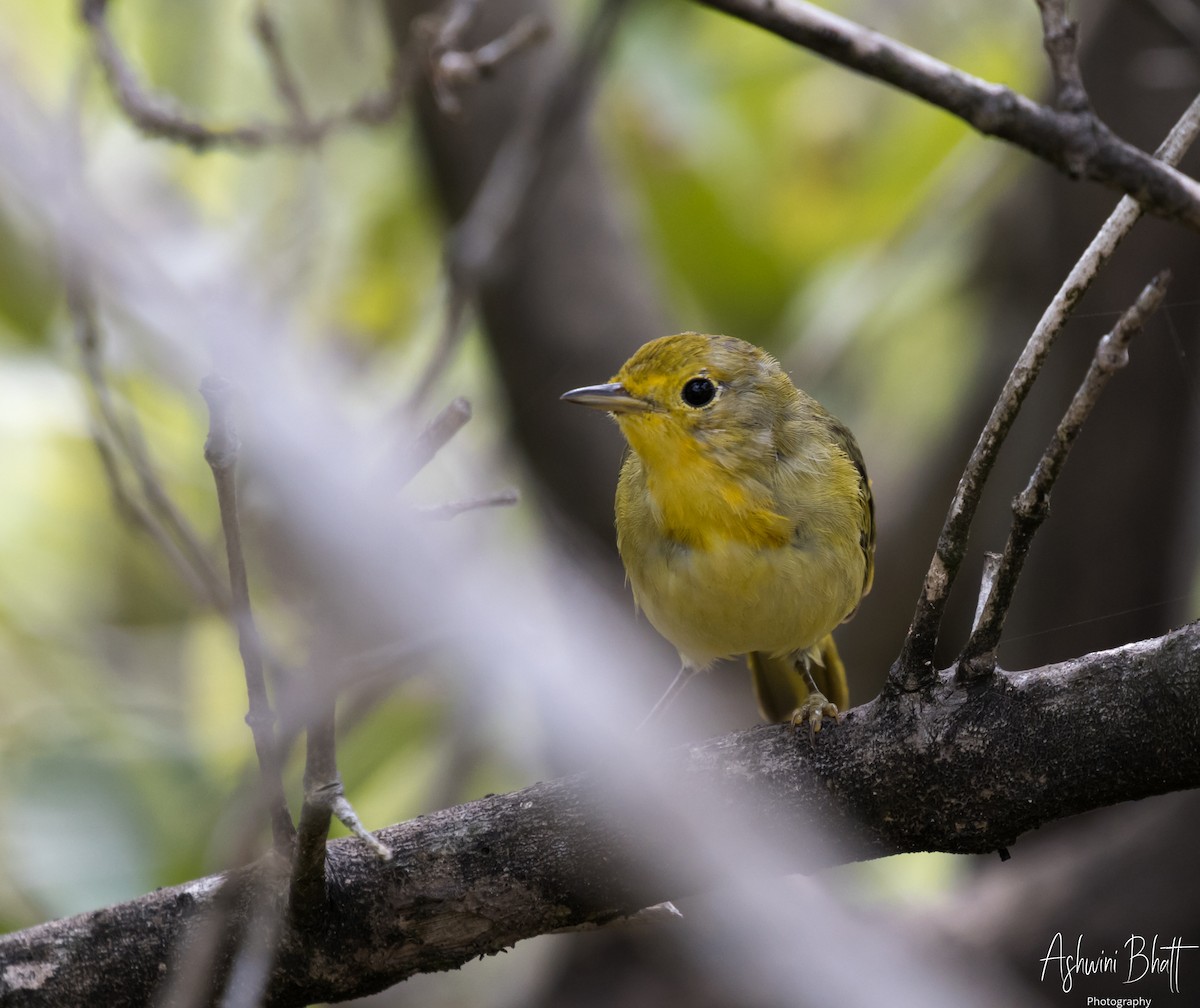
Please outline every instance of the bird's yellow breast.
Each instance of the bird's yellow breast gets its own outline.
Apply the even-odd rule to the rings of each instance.
[[[762,482],[723,466],[692,432],[680,429],[667,418],[650,416],[628,425],[625,432],[634,451],[625,464],[618,494],[641,495],[646,509],[632,508],[627,520],[642,521],[649,517],[661,535],[684,546],[701,550],[716,549],[720,543],[741,543],[758,548],[782,547],[789,539],[792,523],[775,509],[771,492]],[[618,495],[618,524],[620,528],[622,501]]]
[[[861,526],[856,474],[851,464],[834,459],[809,479],[799,475],[789,481],[790,492],[780,496],[765,482],[734,478],[713,467],[697,446],[683,444],[669,456],[670,464],[650,466],[634,451],[625,462],[618,487],[616,514],[619,549],[638,603],[656,629],[695,667],[704,667],[717,658],[757,651],[780,654],[806,651],[854,610],[862,593],[865,563],[859,541]]]

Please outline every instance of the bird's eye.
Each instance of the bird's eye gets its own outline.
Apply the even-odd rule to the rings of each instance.
[[[712,401],[716,393],[716,386],[710,379],[703,377],[698,377],[689,380],[683,387],[681,394],[683,401],[694,408],[703,407]]]

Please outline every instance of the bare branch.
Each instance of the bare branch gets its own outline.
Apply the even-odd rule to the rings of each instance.
[[[914,691],[934,681],[933,656],[944,608],[966,551],[970,529],[987,480],[1000,449],[1024,401],[1071,312],[1143,212],[1141,206],[1129,196],[1122,199],[1067,276],[1038,323],[1005,384],[963,472],[945,520],[906,639],[889,678],[894,687]],[[1177,163],[1200,132],[1200,97],[1194,100],[1155,154],[1167,163]]]
[[[440,505],[418,509],[418,513],[425,517],[438,520],[448,520],[466,512],[486,508],[515,506],[520,500],[518,491],[514,488],[508,488],[480,497],[448,502]]]
[[[1078,56],[1078,24],[1068,16],[1066,0],[1036,0],[1041,16],[1043,28],[1043,45],[1048,56],[1055,89],[1055,104],[1057,108],[1070,113],[1090,113],[1090,103],[1082,79]]]
[[[410,89],[410,75],[401,51],[397,50],[386,84],[380,91],[364,95],[347,107],[316,118],[298,114],[302,111],[298,89],[278,47],[272,21],[267,16],[265,34],[261,17],[256,18],[256,29],[267,54],[273,83],[292,114],[286,123],[254,122],[226,128],[209,127],[173,100],[146,90],[114,38],[106,18],[109,0],[80,0],[81,19],[91,35],[94,51],[118,103],[134,125],[147,134],[180,143],[200,152],[216,147],[254,151],[273,146],[311,147],[320,144],[332,133],[353,125],[377,125],[392,119],[402,107]]]
[[[115,509],[128,524],[145,532],[160,550],[186,586],[196,597],[215,602],[205,584],[158,519],[131,491],[127,485],[112,440],[106,431],[98,426],[92,426],[92,440],[111,492]]]
[[[230,597],[203,542],[168,494],[152,460],[136,416],[123,417],[116,404],[103,362],[101,330],[89,286],[78,265],[64,269],[67,307],[72,317],[81,364],[90,392],[89,402],[94,416],[93,439],[116,503],[129,521],[146,531],[195,595],[221,612],[229,612]],[[120,470],[123,459],[132,470],[145,503],[135,499]]]
[[[1200,184],[1115,136],[1104,124],[1093,116],[1046,107],[1001,85],[979,79],[912,48],[801,0],[698,0],[708,6],[757,25],[859,73],[881,80],[947,111],[981,131],[1022,148],[1074,177],[1085,177],[1131,196],[1148,212],[1200,231]]]
[[[446,115],[455,116],[462,112],[457,90],[467,84],[473,84],[491,75],[501,63],[528,47],[545,39],[549,33],[549,26],[543,19],[528,15],[519,19],[499,37],[472,51],[461,48],[462,35],[474,20],[480,0],[458,0],[434,32],[429,48],[429,76],[438,107]]]
[[[976,628],[983,617],[987,601],[992,590],[1001,560],[1001,555],[989,551],[985,555],[981,577],[980,590],[972,623],[972,632]]]
[[[433,459],[437,454],[471,419],[472,413],[470,402],[462,397],[457,397],[439,412],[424,428],[407,450],[399,483],[404,485]]]
[[[326,861],[328,834],[331,819],[334,815],[381,860],[389,860],[392,855],[388,847],[367,831],[345,795],[336,759],[336,691],[320,690],[322,695],[308,698],[313,712],[308,720],[303,804],[300,816],[290,889],[290,910],[293,923],[303,931],[319,925],[328,903]]]
[[[529,46],[545,40],[549,34],[549,26],[543,19],[533,16],[525,16],[513,25],[507,33],[478,48],[473,52],[464,54],[470,63],[465,69],[461,64],[451,69],[443,65],[442,70],[450,74],[450,84],[459,84],[465,81],[473,82],[491,75],[501,63]]]
[[[306,928],[319,918],[326,908],[326,849],[332,814],[330,803],[323,800],[325,789],[341,785],[336,765],[335,719],[335,700],[330,696],[319,714],[315,714],[308,719],[304,779],[304,799],[300,812],[290,886],[289,908],[292,919],[300,928]]]
[[[311,129],[311,118],[307,110],[299,84],[284,53],[277,24],[269,6],[269,0],[257,0],[253,22],[255,31],[266,58],[271,79],[277,93],[284,107],[289,111],[293,123],[299,132],[305,132]]]
[[[290,852],[295,838],[295,829],[288,810],[282,782],[280,753],[275,736],[275,719],[267,693],[264,671],[263,650],[251,609],[246,568],[242,547],[238,512],[235,470],[239,446],[231,411],[232,390],[226,380],[210,375],[200,386],[210,413],[210,430],[203,452],[213,474],[225,540],[233,605],[232,609],[247,685],[249,709],[246,719],[252,733],[260,769],[265,806],[270,817],[275,847],[281,852]]]
[[[960,674],[971,679],[989,674],[995,669],[995,653],[1018,579],[1034,535],[1048,515],[1051,492],[1073,444],[1101,393],[1114,373],[1128,362],[1128,344],[1162,302],[1169,279],[1169,271],[1162,271],[1145,287],[1135,302],[1121,317],[1112,331],[1101,339],[1088,371],[1037,466],[1026,488],[1013,502],[1014,520],[999,564],[995,570],[979,617],[959,660]]]
[[[882,697],[850,712],[814,748],[799,744],[788,726],[763,726],[662,754],[653,765],[612,780],[595,773],[566,777],[443,810],[380,832],[397,857],[386,863],[365,855],[358,841],[329,844],[330,872],[338,881],[319,932],[282,934],[264,1001],[278,1008],[367,995],[417,972],[446,969],[539,933],[626,917],[638,909],[714,888],[736,877],[769,877],[916,849],[982,853],[1013,846],[1019,835],[1051,819],[1200,783],[1200,748],[1190,743],[1200,712],[1200,622],[1162,637],[1005,677],[1001,688],[977,690],[946,676],[928,703],[909,696]],[[161,981],[158,969],[128,969],[128,963],[170,963],[172,950],[192,942],[224,888],[217,877],[157,891],[129,903],[0,937],[0,960],[22,965],[0,974],[0,995],[19,987],[55,1004],[148,1005]],[[714,863],[679,856],[680,807],[712,810],[749,825],[779,851],[778,859]],[[241,934],[255,907],[276,891],[270,881],[256,888],[235,873],[245,894],[226,930]],[[831,844],[795,842],[815,829],[836,840]],[[261,872],[278,872],[269,859]]]
[[[472,413],[469,401],[457,396],[428,423],[405,453],[399,481],[401,487],[408,482],[435,457],[438,452],[460,431],[471,418]],[[511,506],[519,502],[519,494],[514,488],[507,488],[479,497],[449,502],[439,505],[416,509],[422,516],[438,520],[447,520],[465,512],[485,508]]]

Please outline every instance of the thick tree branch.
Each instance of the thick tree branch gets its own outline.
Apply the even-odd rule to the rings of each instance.
[[[953,114],[984,134],[1008,141],[1050,163],[1073,178],[1085,177],[1131,196],[1148,212],[1200,231],[1200,184],[1117,137],[1090,112],[1066,108],[1060,110],[1044,106],[1006,87],[974,77],[931,56],[801,0],[699,0],[703,4],[759,26],[861,74],[881,80]]]
[[[665,753],[653,768],[615,780],[583,774],[476,801],[380,831],[396,858],[381,863],[356,841],[337,841],[329,847],[329,906],[319,931],[283,934],[264,1003],[283,1006],[363,996],[418,972],[450,968],[531,936],[580,923],[609,921],[664,900],[702,891],[729,879],[710,863],[679,856],[680,809],[704,808],[722,819],[747,822],[780,854],[770,865],[744,858],[738,871],[762,874],[817,870],[835,863],[907,851],[984,852],[1010,846],[1021,834],[1045,822],[1102,806],[1200,784],[1200,749],[1193,744],[1200,718],[1200,622],[1165,636],[1028,672],[996,674],[990,682],[962,684],[945,674],[931,698],[895,693],[851,711],[813,747],[786,726],[765,726]],[[8,1003],[93,1003],[119,1007],[149,1004],[175,958],[192,942],[224,890],[221,877],[210,877],[120,905],[0,938],[0,996]],[[236,934],[279,886],[274,856],[236,879],[242,898],[227,931]],[[815,829],[836,840],[826,845],[809,843]],[[672,852],[650,864],[649,851]],[[217,963],[228,969],[233,946]]]

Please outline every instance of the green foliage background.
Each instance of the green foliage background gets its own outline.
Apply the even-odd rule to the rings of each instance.
[[[853,426],[872,459],[877,491],[883,497],[955,407],[979,352],[977,308],[969,288],[984,214],[1015,178],[1019,159],[995,144],[977,142],[951,118],[710,12],[677,4],[639,8],[625,25],[595,116],[630,222],[647,245],[679,326],[732,332],[775,349],[803,383]],[[22,206],[0,191],[0,680],[0,929],[11,929],[115,901],[223,867],[227,840],[254,775],[242,676],[230,628],[190,596],[150,541],[121,520],[90,440],[88,403],[54,255]],[[399,398],[428,353],[440,317],[439,227],[405,118],[388,128],[342,133],[316,153],[197,154],[137,135],[113,106],[70,5],[0,0],[0,56],[48,115],[77,120],[87,178],[115,214],[138,219],[162,239],[156,254],[176,256],[202,273],[210,262],[237,263],[270,302],[286,306],[297,340],[328,341],[361,376],[364,404]],[[466,778],[444,781],[454,742],[445,738],[436,668],[421,668],[347,731],[340,756],[349,792],[369,825],[398,821],[443,802],[528,782],[529,768],[484,748]],[[151,84],[217,123],[279,115],[243,1],[126,0],[112,10],[115,30]],[[843,4],[846,13],[982,76],[1034,91],[1041,64],[1034,4],[965,2]],[[218,524],[203,455],[204,415],[198,395],[182,395],[142,369],[109,319],[111,377],[125,410],[139,418],[166,485],[218,556]],[[305,0],[277,5],[287,47],[313,108],[335,108],[382,81],[388,54],[377,8],[368,0],[335,4]],[[509,448],[485,348],[473,336],[440,391],[472,398],[477,418],[413,490],[426,503],[477,490],[478,472],[520,485],[523,470]],[[260,619],[281,651],[299,645],[286,599],[260,578]],[[488,536],[537,536],[537,516],[527,509],[474,517]],[[171,246],[173,220],[200,221],[207,239],[198,247]]]

